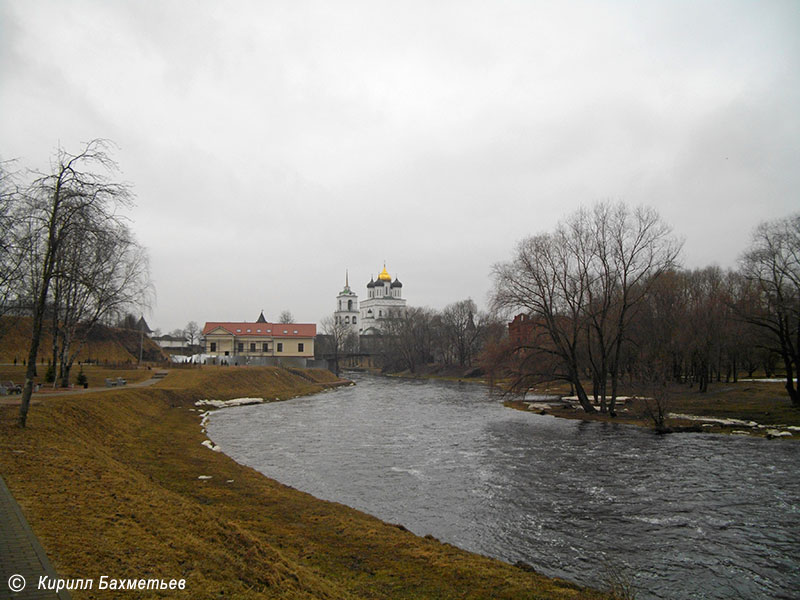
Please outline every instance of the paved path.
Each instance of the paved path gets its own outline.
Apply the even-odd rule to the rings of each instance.
[[[31,397],[31,404],[37,404],[43,400],[50,397],[78,395],[82,394],[115,391],[128,388],[146,387],[163,380],[164,376],[161,376],[119,387],[102,387],[80,388],[56,391],[49,391],[33,393]],[[21,400],[21,394],[12,394],[14,395],[0,396],[0,405],[19,405]]]
[[[0,478],[0,600],[37,600],[41,599],[64,600],[72,600],[70,595],[65,589],[58,592],[51,590],[37,590],[39,576],[46,575],[53,579],[57,578],[56,573],[48,559],[44,550],[28,524],[19,506],[1,477]],[[12,586],[18,585],[21,580],[12,576],[23,576],[26,584],[22,591],[13,591]]]

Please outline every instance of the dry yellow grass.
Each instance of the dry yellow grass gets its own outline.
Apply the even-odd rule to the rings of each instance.
[[[100,576],[186,578],[186,590],[169,596],[183,598],[541,598],[564,599],[605,597],[566,582],[553,580],[413,534],[342,505],[319,500],[280,484],[200,444],[204,439],[194,401],[202,398],[227,399],[244,396],[286,398],[317,391],[337,380],[325,371],[299,373],[275,368],[215,368],[175,371],[154,387],[50,399],[32,408],[26,431],[15,427],[16,409],[0,407],[0,470],[62,577],[96,578]],[[109,598],[114,594],[95,590],[72,593],[75,598]],[[152,597],[156,592],[127,592],[126,597]]]
[[[97,361],[104,364],[125,363],[136,364],[138,361],[140,342],[142,343],[145,358],[149,357],[153,360],[166,360],[167,357],[153,340],[146,336],[142,338],[138,332],[97,325],[92,331],[87,342],[83,346],[76,361],[84,362],[88,360]],[[32,322],[29,317],[0,317],[0,362],[11,363],[15,360],[20,363],[27,358],[31,340]],[[49,330],[46,326],[42,333],[37,362],[42,365],[42,371],[47,370],[46,361],[52,357],[52,337]]]

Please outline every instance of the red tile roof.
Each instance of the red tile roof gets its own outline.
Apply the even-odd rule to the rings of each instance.
[[[218,328],[222,328],[231,334],[237,336],[264,336],[280,338],[307,338],[316,336],[316,324],[305,324],[291,323],[291,324],[247,322],[206,322],[202,334],[206,335]]]

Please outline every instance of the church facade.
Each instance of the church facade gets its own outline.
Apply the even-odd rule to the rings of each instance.
[[[359,303],[358,295],[351,290],[349,284],[349,275],[346,275],[346,281],[344,289],[338,294],[336,309],[334,316],[335,323],[347,326],[352,332],[361,336],[378,335],[384,329],[387,320],[403,316],[406,310],[406,299],[402,296],[403,284],[396,278],[392,279],[385,266],[375,279],[371,277],[370,282],[366,284],[366,298]]]

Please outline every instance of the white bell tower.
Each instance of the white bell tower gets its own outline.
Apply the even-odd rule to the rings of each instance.
[[[334,322],[337,324],[342,324],[350,328],[353,333],[358,334],[361,326],[360,321],[360,315],[358,297],[349,287],[349,274],[346,270],[346,281],[344,289],[338,295],[336,301],[336,309],[334,313]]]

